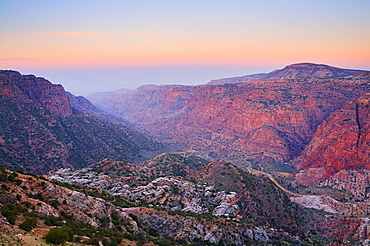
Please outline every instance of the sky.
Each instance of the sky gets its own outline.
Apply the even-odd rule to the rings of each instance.
[[[61,84],[69,91],[77,95],[87,95],[95,92],[116,90],[122,88],[134,89],[143,84],[204,84],[213,79],[240,76],[255,73],[272,71],[293,63],[308,62],[332,65],[338,67],[370,70],[370,0],[252,0],[116,0],[0,0],[0,69],[10,69],[19,71],[23,74],[33,74],[47,79],[54,83]]]

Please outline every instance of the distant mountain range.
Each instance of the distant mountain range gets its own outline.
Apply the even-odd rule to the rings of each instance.
[[[304,63],[295,64],[289,65],[284,68],[279,70],[275,70],[269,73],[261,73],[238,77],[221,79],[211,81],[207,84],[214,85],[226,84],[235,83],[241,83],[253,80],[279,79],[296,78],[302,77],[319,78],[334,78],[350,76],[363,71],[363,70],[344,69],[330,66],[322,64]]]
[[[0,163],[8,167],[19,168],[37,173],[43,173],[61,167],[83,167],[108,157],[118,160],[134,161],[143,159],[142,153],[163,149],[160,144],[124,124],[122,120],[100,110],[94,106],[86,99],[82,97],[76,97],[65,91],[61,85],[55,85],[42,78],[38,78],[32,75],[23,75],[14,71],[0,71]]]

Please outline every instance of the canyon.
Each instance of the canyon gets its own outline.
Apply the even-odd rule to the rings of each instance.
[[[144,241],[157,245],[181,245],[185,244],[204,245],[237,245],[286,243],[340,245],[368,244],[370,239],[369,206],[370,197],[369,134],[370,71],[337,68],[321,64],[301,63],[287,66],[269,73],[214,80],[204,85],[193,86],[171,85],[144,85],[135,90],[122,90],[92,95],[86,98],[66,92],[61,85],[55,85],[45,79],[12,71],[0,71],[0,163],[13,171],[1,168],[0,208],[29,206],[26,214],[17,215],[14,226],[4,214],[0,216],[0,223],[11,231],[29,220],[33,212],[41,216],[36,225],[48,232],[48,216],[60,217],[72,224],[70,219],[108,231],[100,243],[107,245],[115,240],[128,240],[130,244]],[[23,171],[46,175],[25,175]],[[113,232],[120,232],[124,237],[113,236]],[[90,233],[87,240],[98,240]]]
[[[314,135],[318,126],[332,113],[342,107],[347,100],[356,99],[365,93],[370,91],[369,77],[361,75],[362,71],[354,70],[343,70],[321,65],[303,63],[289,66],[281,70],[270,73],[267,80],[252,80],[242,83],[227,83],[214,85],[186,86],[161,86],[149,85],[140,87],[133,91],[121,91],[96,97],[92,95],[88,97],[92,102],[134,124],[136,128],[155,136],[158,141],[169,144],[175,148],[201,150],[210,152],[217,156],[223,157],[240,158],[260,162],[286,162],[298,157]],[[289,78],[298,75],[314,75],[322,77],[305,77]]]

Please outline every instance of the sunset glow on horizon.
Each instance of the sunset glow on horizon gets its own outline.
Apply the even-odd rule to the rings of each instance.
[[[322,63],[335,66],[370,70],[370,1],[362,0],[354,2],[341,0],[317,1],[235,1],[208,0],[202,1],[162,1],[158,0],[152,1],[26,1],[22,0],[0,1],[0,69],[9,69],[25,71],[39,70],[104,68],[159,67],[269,67],[280,68],[291,63],[304,62]]]

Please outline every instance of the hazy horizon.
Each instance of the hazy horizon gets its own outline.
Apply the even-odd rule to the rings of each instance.
[[[32,74],[38,77],[42,77],[55,84],[62,84],[65,89],[75,95],[87,96],[97,92],[104,92],[113,91],[121,89],[128,89],[132,90],[144,85],[150,84],[163,85],[200,85],[205,84],[214,79],[218,79],[242,76],[257,73],[264,73],[271,72],[274,68],[264,67],[266,68],[240,67],[134,67],[124,68],[87,68],[65,69],[23,69],[18,71],[22,74]]]
[[[0,1],[0,69],[10,69],[46,78],[52,82],[64,85],[65,89],[75,94],[85,95],[99,91],[108,91],[124,88],[134,89],[143,84],[203,84],[213,79],[241,76],[249,74],[272,71],[293,63],[308,62],[331,65],[337,67],[370,70],[370,1],[360,0],[355,2],[344,0],[313,1],[265,0],[261,1],[223,0],[185,1],[153,0],[122,1],[114,0],[102,2],[97,0],[63,1],[48,1],[44,0],[30,1],[22,0]]]
[[[160,85],[203,85],[215,79],[219,79],[243,76],[259,73],[269,73],[276,69],[283,69],[287,64],[279,67],[134,67],[112,68],[86,68],[64,69],[25,69],[18,71],[22,74],[30,74],[44,78],[55,84],[62,84],[65,90],[70,92],[76,96],[81,95],[86,97],[94,93],[101,92],[108,92],[123,89],[133,90],[143,85],[151,84]],[[350,67],[340,67],[347,69],[370,70],[366,68]]]

